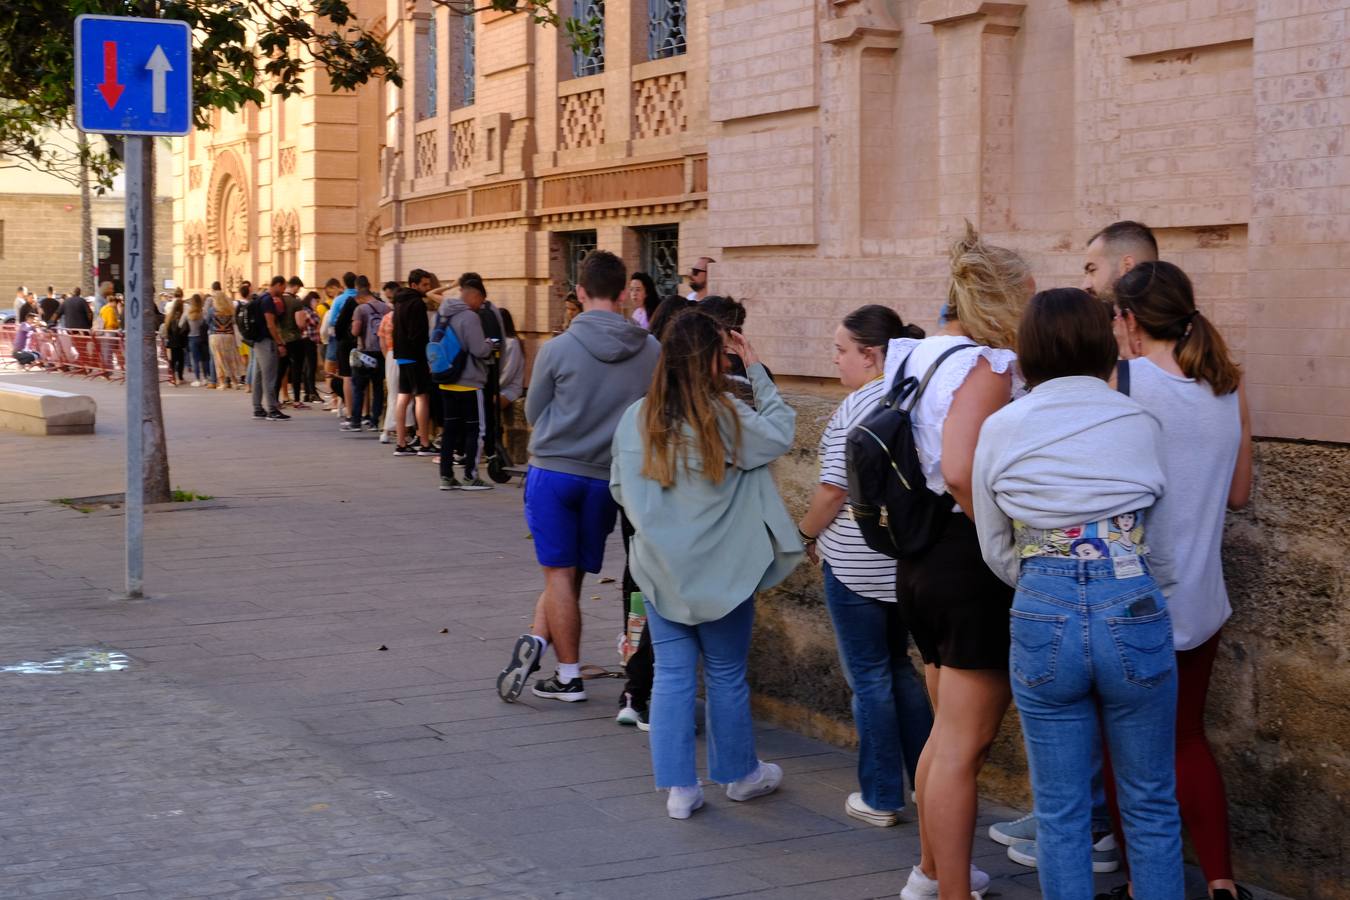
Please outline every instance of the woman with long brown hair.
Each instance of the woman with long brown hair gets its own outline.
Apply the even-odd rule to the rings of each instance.
[[[1217,328],[1196,306],[1192,284],[1184,271],[1169,262],[1142,262],[1121,278],[1114,291],[1133,359],[1118,369],[1117,388],[1133,397],[1162,423],[1161,455],[1168,486],[1168,502],[1150,522],[1149,544],[1167,547],[1175,561],[1168,578],[1159,579],[1171,609],[1178,678],[1176,745],[1177,797],[1183,820],[1214,900],[1231,900],[1247,895],[1233,880],[1228,810],[1223,779],[1205,733],[1205,708],[1208,689],[1222,629],[1231,613],[1220,556],[1226,508],[1240,509],[1249,502],[1253,480],[1251,428],[1241,373]]]
[[[657,787],[671,789],[666,808],[672,818],[686,819],[705,802],[695,766],[695,704],[698,664],[702,658],[707,697],[710,778],[726,786],[727,798],[742,802],[774,791],[782,781],[782,769],[756,757],[746,672],[756,592],[780,583],[804,556],[793,525],[767,467],[792,447],[796,414],[783,400],[747,340],[701,312],[691,311],[674,319],[663,338],[661,355],[647,397],[627,409],[614,436],[610,491],[636,529],[630,546],[630,570],[644,597],[656,660],[650,712],[652,759]],[[753,407],[732,396],[726,380],[728,351],[745,361],[753,391]]]

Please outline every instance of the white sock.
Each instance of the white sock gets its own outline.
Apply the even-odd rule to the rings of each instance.
[[[538,656],[542,657],[546,654],[549,647],[549,643],[545,638],[532,634],[530,636],[539,644],[539,651]]]
[[[571,664],[559,662],[557,665],[557,673],[559,680],[565,683],[576,679],[580,677],[580,665],[576,662]]]

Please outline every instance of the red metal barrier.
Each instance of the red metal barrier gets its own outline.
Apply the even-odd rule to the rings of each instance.
[[[28,348],[40,356],[39,364],[44,370],[115,380],[125,380],[126,355],[125,336],[123,332],[115,332],[43,327],[31,333]],[[17,367],[13,349],[18,327],[13,324],[0,325],[0,366]],[[156,336],[158,380],[167,382],[169,374],[163,363],[164,352],[161,338]]]

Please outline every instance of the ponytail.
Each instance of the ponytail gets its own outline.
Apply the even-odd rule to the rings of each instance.
[[[1185,376],[1208,385],[1218,397],[1237,391],[1241,375],[1220,332],[1196,307],[1191,281],[1179,267],[1162,260],[1139,263],[1119,280],[1115,289],[1117,303],[1123,311],[1130,312],[1139,326],[1153,339],[1173,343],[1173,355]]]
[[[907,337],[921,339],[925,336],[923,330],[913,325],[905,325],[899,315],[888,307],[878,304],[869,304],[855,310],[844,317],[841,324],[858,346],[878,349],[883,358],[885,354],[889,341],[896,338]]]

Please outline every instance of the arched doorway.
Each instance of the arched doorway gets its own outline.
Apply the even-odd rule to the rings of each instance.
[[[208,195],[208,213],[206,231],[208,246],[214,255],[218,276],[226,290],[232,291],[246,279],[252,280],[255,261],[255,238],[246,179],[239,159],[233,152],[227,151],[218,156],[213,166],[211,185]]]

